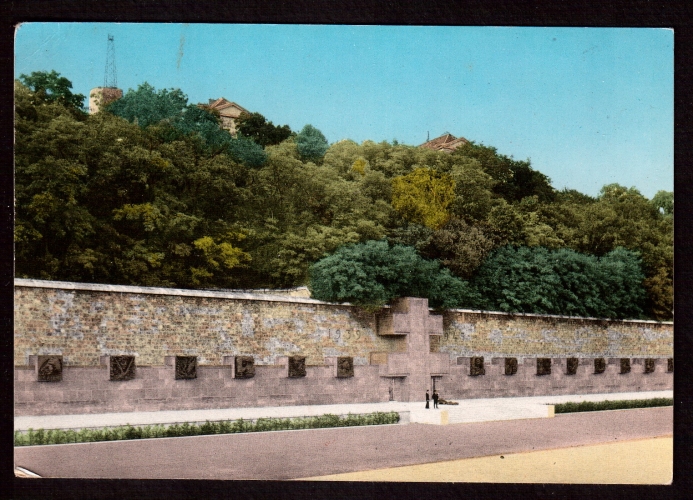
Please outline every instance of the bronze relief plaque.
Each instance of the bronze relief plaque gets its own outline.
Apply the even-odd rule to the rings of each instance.
[[[596,358],[594,361],[594,373],[597,374],[601,374],[605,372],[606,367],[606,363],[604,358]]]
[[[550,375],[551,373],[551,358],[537,358],[537,376]]]
[[[511,357],[513,358],[505,358],[505,375],[515,375],[517,372],[518,365],[517,358]]]
[[[644,373],[646,374],[653,373],[655,370],[655,360],[651,358],[647,358],[646,360],[645,358],[645,364]]]
[[[124,381],[134,379],[136,371],[135,362],[135,356],[123,356],[110,356],[110,380],[115,381]]]
[[[178,380],[193,379],[197,378],[196,370],[197,368],[197,356],[176,356],[175,361],[175,379]]]
[[[579,362],[578,358],[572,357],[567,359],[567,375],[576,375],[579,363]]]
[[[337,378],[345,378],[354,377],[354,370],[353,357],[337,357]]]
[[[58,382],[62,380],[62,372],[63,362],[61,355],[38,355],[38,370],[37,374],[39,382]]]
[[[484,361],[484,357],[472,357],[470,360],[470,375],[473,376],[485,375]]]
[[[235,368],[234,369],[235,373],[234,374],[235,378],[243,379],[250,378],[254,377],[255,374],[254,359],[252,356],[236,356],[234,364]]]
[[[290,356],[288,359],[288,376],[291,378],[295,378],[302,377],[306,376],[306,371],[305,356]]]
[[[630,373],[631,369],[630,359],[628,358],[621,358],[620,361],[620,372],[621,374],[625,374]]]

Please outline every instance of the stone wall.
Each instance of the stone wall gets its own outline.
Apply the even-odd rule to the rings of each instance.
[[[551,358],[551,374],[537,375],[537,358],[517,358],[517,372],[511,375],[506,375],[505,358],[484,358],[483,364],[485,374],[481,375],[471,375],[470,357],[459,357],[456,365],[451,365],[448,373],[436,381],[436,389],[446,399],[486,398],[493,397],[523,397],[530,396],[607,393],[669,390],[673,388],[673,373],[668,371],[668,359],[654,359],[655,367],[653,373],[645,373],[644,364],[646,360],[639,358],[629,359],[632,369],[627,373],[621,373],[620,358],[605,358],[605,372],[595,373],[595,358],[579,358],[576,373],[569,376],[567,368],[567,358]]]
[[[434,381],[442,397],[449,399],[672,389],[673,324],[641,321],[612,321],[552,316],[522,315],[455,310],[438,315],[429,310],[425,299],[403,299],[377,316],[346,304],[330,304],[307,298],[243,293],[182,290],[52,282],[16,279],[15,284],[15,411],[16,415],[132,411],[146,411],[237,406],[263,406],[421,400]],[[110,380],[104,356],[133,355],[137,373],[132,380]],[[177,380],[169,359],[173,356],[196,356],[197,379]],[[255,364],[255,377],[247,379],[236,378],[227,360],[247,355]],[[286,356],[305,356],[306,377],[289,378]],[[63,356],[53,363],[62,367],[62,379],[49,370],[42,376],[52,381],[41,381],[37,367],[46,361],[45,355]],[[353,376],[338,378],[336,356],[353,358]],[[553,358],[550,375],[537,375],[537,358]],[[483,356],[483,375],[470,375],[470,359]],[[513,375],[505,375],[505,357],[517,358],[517,369]],[[594,358],[606,359],[605,373],[594,374]],[[631,371],[621,374],[620,358],[629,359]],[[574,375],[567,374],[567,358],[577,367]]]
[[[378,366],[354,366],[354,377],[340,378],[334,376],[334,365],[306,366],[306,377],[288,378],[286,366],[257,366],[254,377],[245,379],[234,378],[232,366],[198,366],[197,378],[188,380],[175,380],[173,368],[168,366],[137,366],[135,378],[127,381],[109,381],[109,367],[64,367],[61,382],[38,382],[34,367],[15,367],[15,415],[40,415],[198,409],[217,408],[351,403],[388,401],[388,380],[378,376]]]

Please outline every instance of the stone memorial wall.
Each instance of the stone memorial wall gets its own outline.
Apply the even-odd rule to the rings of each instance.
[[[307,298],[276,295],[99,285],[16,279],[15,284],[15,411],[17,415],[159,410],[240,406],[263,406],[421,400],[433,383],[444,399],[672,389],[673,383],[673,324],[642,321],[620,321],[452,310],[439,314],[429,310],[426,299],[405,298],[379,313],[368,313],[347,304],[330,304]]]

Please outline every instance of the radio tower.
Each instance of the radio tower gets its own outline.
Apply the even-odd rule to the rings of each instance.
[[[107,44],[107,54],[105,71],[104,84],[104,88],[117,88],[117,78],[115,56],[115,48],[114,39],[113,35],[109,34]]]
[[[115,100],[120,99],[123,94],[122,90],[117,87],[117,83],[114,36],[109,34],[107,41],[107,53],[103,88],[99,87],[95,88],[90,91],[89,109],[90,114],[96,113],[104,106]]]

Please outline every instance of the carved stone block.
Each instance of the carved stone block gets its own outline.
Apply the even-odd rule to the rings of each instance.
[[[305,357],[301,356],[289,356],[288,359],[288,376],[291,378],[295,378],[302,377],[306,376],[306,370]]]
[[[517,358],[511,357],[513,358],[505,358],[505,375],[514,375],[517,373],[518,363]]]
[[[646,360],[645,358],[644,373],[646,374],[653,373],[655,370],[655,360],[651,358],[647,358]]]
[[[630,359],[628,358],[621,358],[620,361],[620,372],[621,374],[625,374],[630,373],[631,369]]]
[[[197,364],[197,356],[175,356],[175,379],[178,380],[193,379],[197,378],[196,374]]]
[[[473,376],[485,375],[484,361],[484,357],[472,357],[470,360],[470,375]]]
[[[551,358],[537,358],[537,376],[550,375],[551,373]]]
[[[605,372],[606,368],[606,363],[604,358],[596,358],[594,361],[594,373],[597,374],[601,374]]]
[[[575,375],[577,372],[578,367],[579,363],[579,359],[574,357],[572,357],[567,359],[567,367],[566,374],[569,375]]]
[[[673,358],[668,358],[667,361],[667,372],[673,372],[674,370],[674,362]]]
[[[254,377],[255,374],[254,359],[252,356],[236,356],[234,361],[234,374],[235,378],[243,379],[250,378]]]
[[[354,370],[353,357],[337,357],[337,378],[348,378],[354,376]]]
[[[37,380],[40,382],[58,382],[62,380],[62,374],[63,360],[61,355],[39,355],[37,359]]]
[[[136,371],[135,362],[135,356],[123,356],[110,356],[109,362],[110,366],[110,380],[115,381],[124,381],[134,379]]]

